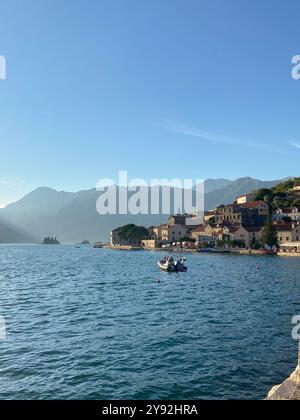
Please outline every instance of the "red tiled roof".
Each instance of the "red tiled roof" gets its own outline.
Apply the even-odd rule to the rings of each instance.
[[[290,224],[275,224],[276,229],[279,231],[292,231],[292,225]]]
[[[207,227],[203,225],[199,225],[199,226],[193,229],[192,232],[192,233],[203,232],[204,232],[206,228]]]
[[[281,207],[276,210],[277,211],[281,210],[283,213],[292,213],[292,208]]]
[[[223,234],[223,230],[214,230],[213,233],[213,235],[218,235]]]
[[[248,208],[256,208],[263,204],[263,205],[267,205],[266,204],[265,202],[260,200],[261,201],[254,201],[246,203],[239,205],[239,207]]]
[[[262,230],[264,228],[260,227],[245,227],[245,229],[249,232],[258,232]]]
[[[234,233],[238,231],[242,226],[237,226],[235,227],[230,227],[228,228],[230,233]]]

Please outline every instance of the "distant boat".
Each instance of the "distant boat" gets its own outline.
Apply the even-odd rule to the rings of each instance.
[[[50,237],[46,237],[43,242],[42,244],[45,245],[60,245],[60,243],[57,239],[57,238]]]
[[[85,240],[81,242],[82,243],[78,245],[90,245],[90,242],[87,240]]]
[[[197,251],[200,253],[211,253],[216,251],[212,248],[201,248]]]
[[[265,250],[261,252],[263,253],[261,254],[270,255],[277,255],[277,251],[273,250]]]
[[[103,247],[103,243],[101,242],[97,242],[95,243],[93,248],[98,249],[102,249]]]

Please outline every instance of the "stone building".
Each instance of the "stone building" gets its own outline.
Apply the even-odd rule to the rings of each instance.
[[[274,226],[276,226],[278,241],[279,244],[281,244],[293,241],[292,226],[291,224],[279,223]]]
[[[187,236],[187,231],[186,226],[177,224],[176,225],[172,225],[166,224],[168,225],[163,225],[162,230],[162,236],[161,238],[163,242],[169,242],[167,243],[180,241],[182,239]]]
[[[253,193],[248,193],[250,194],[247,194],[237,197],[236,201],[238,205],[243,204],[254,201],[255,199],[255,195],[257,194]]]
[[[215,222],[217,224],[221,224],[226,222],[232,225],[255,226],[261,226],[265,225],[267,218],[269,214],[269,210],[267,204],[262,201],[256,201],[239,205],[235,204],[222,206],[217,209],[214,216]]]
[[[288,218],[295,222],[300,222],[300,209],[297,207],[286,208],[284,207],[280,207],[274,212],[272,216],[272,220],[276,222],[278,221],[282,221],[286,218]]]

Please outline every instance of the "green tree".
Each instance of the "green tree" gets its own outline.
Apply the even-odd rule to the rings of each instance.
[[[182,242],[188,242],[195,243],[196,241],[196,239],[188,237],[184,237],[179,241]]]
[[[141,240],[149,236],[149,230],[144,227],[140,226],[137,226],[133,224],[129,224],[122,227],[119,232],[119,236],[121,240],[122,241],[132,245],[140,244]]]
[[[216,224],[216,218],[217,217],[213,216],[208,220],[207,224],[212,225]]]
[[[263,238],[263,242],[264,244],[269,246],[270,247],[278,246],[278,239],[276,227],[273,225],[271,219],[269,219],[266,224],[265,227]]]
[[[272,190],[268,189],[261,189],[256,192],[255,200],[259,200],[264,201],[266,200],[266,197],[271,197],[271,199],[273,194]]]

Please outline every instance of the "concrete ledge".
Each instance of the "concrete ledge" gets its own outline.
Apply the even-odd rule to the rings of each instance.
[[[285,401],[292,400],[300,400],[300,370],[299,368],[290,376],[291,377],[281,384],[281,385],[273,387],[269,394],[267,398],[267,400],[277,400],[277,401],[281,400]]]
[[[296,401],[300,400],[300,345],[299,347],[299,362],[298,366],[292,375],[285,381],[280,385],[276,386],[272,388],[268,395],[267,400],[280,401]]]
[[[114,250],[131,251],[140,251],[145,250],[141,247],[129,246],[107,246],[104,248]]]

